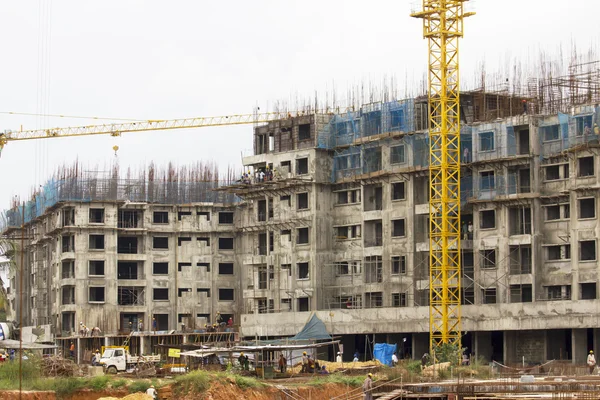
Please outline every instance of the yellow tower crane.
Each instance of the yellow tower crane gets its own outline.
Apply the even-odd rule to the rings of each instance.
[[[428,76],[430,171],[430,219],[429,223],[430,243],[430,350],[434,351],[445,343],[461,347],[461,309],[460,214],[460,129],[459,90],[459,40],[463,35],[463,19],[473,14],[464,11],[464,3],[469,0],[423,0],[421,11],[415,12],[410,16],[423,19],[423,35],[428,41]]]
[[[62,127],[46,129],[9,131],[0,134],[0,151],[8,142],[48,138],[75,137],[94,135],[104,135],[119,136],[123,133],[132,132],[167,130],[223,126],[230,125],[240,125],[258,123],[264,123],[296,116],[297,112],[264,112],[266,113],[238,114],[226,116],[204,117],[177,119],[140,121],[69,127]]]

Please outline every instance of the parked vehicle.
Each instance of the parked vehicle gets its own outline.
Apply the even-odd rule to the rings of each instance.
[[[114,347],[105,350],[100,360],[100,364],[103,368],[105,373],[110,374],[115,374],[118,372],[137,372],[138,374],[143,371],[147,371],[154,370],[154,364],[160,361],[160,355],[138,356],[132,356],[125,348],[119,347]]]

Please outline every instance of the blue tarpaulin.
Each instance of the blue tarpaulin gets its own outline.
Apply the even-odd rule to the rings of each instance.
[[[313,314],[311,318],[305,325],[301,331],[295,336],[290,340],[331,340],[331,335],[327,331],[325,324],[314,314]]]
[[[397,346],[396,344],[376,343],[374,346],[374,358],[378,360],[381,363],[390,366],[392,365],[392,354],[396,352]]]

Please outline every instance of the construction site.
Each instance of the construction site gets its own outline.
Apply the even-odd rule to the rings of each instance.
[[[600,173],[600,59],[592,49],[583,55],[573,52],[569,62],[542,59],[528,72],[517,70],[491,78],[483,68],[470,86],[458,84],[458,42],[467,13],[461,0],[426,1],[411,16],[422,19],[430,54],[428,80],[419,94],[399,99],[395,87],[349,95],[346,107],[316,101],[294,110],[278,105],[273,113],[255,109],[253,114],[6,132],[0,135],[0,147],[24,140],[247,124],[254,148],[237,166],[222,171],[217,163],[200,161],[190,165],[149,163],[135,171],[113,162],[105,172],[77,163],[60,167],[26,198],[13,197],[0,222],[0,267],[6,273],[5,304],[7,322],[0,323],[0,348],[18,352],[20,389],[22,356],[40,357],[44,378],[89,377],[85,389],[106,373],[102,395],[124,395],[112,374],[126,377],[131,393],[138,379],[147,391],[157,386],[156,398],[201,398],[298,399],[378,399],[600,398],[600,374],[593,354],[600,350],[599,229]]]

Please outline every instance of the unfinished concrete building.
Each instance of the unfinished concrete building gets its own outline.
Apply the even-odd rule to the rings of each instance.
[[[314,312],[324,322],[332,335],[341,337],[346,361],[356,352],[369,354],[374,342],[398,343],[401,355],[417,357],[428,351],[429,313],[429,177],[428,106],[426,97],[368,104],[352,110],[291,116],[254,128],[254,155],[243,158],[245,176],[232,185],[208,184],[203,178],[182,191],[168,179],[131,183],[105,179],[99,187],[58,178],[49,200],[38,195],[23,209],[15,209],[5,236],[18,238],[21,214],[25,213],[25,277],[27,289],[23,310],[30,324],[51,323],[59,336],[76,330],[79,320],[108,332],[119,332],[141,319],[147,327],[154,316],[162,329],[179,329],[209,322],[216,311],[232,316],[246,338],[271,338],[295,335]],[[582,364],[589,349],[599,350],[598,309],[598,214],[600,111],[600,70],[593,64],[595,73],[540,80],[529,86],[527,95],[479,90],[461,94],[461,229],[463,346],[476,355],[508,364],[562,359]],[[13,308],[18,297],[10,290]]]
[[[254,128],[254,155],[243,159],[246,168],[266,172],[249,184],[231,185],[228,190],[247,202],[242,219],[242,335],[253,337],[279,337],[296,334],[313,311],[325,322],[331,334],[342,337],[345,359],[350,360],[355,350],[368,354],[373,342],[397,343],[404,356],[419,357],[428,350],[429,314],[428,164],[427,109],[426,98],[365,105],[358,111],[290,118]],[[532,98],[496,93],[470,92],[462,94],[462,173],[461,186],[463,345],[476,355],[506,363],[564,359],[583,364],[587,352],[600,346],[600,332],[597,328],[598,283],[598,134],[599,110],[597,106],[535,102]]]
[[[236,203],[233,196],[209,190],[219,185],[215,177],[212,183],[205,177],[195,182],[174,179],[177,171],[169,171],[170,180],[121,179],[117,176],[104,179],[74,171],[69,171],[50,181],[25,207],[18,207],[7,213],[8,226],[3,235],[19,242],[20,235],[25,234],[23,320],[25,325],[52,324],[55,335],[68,337],[79,331],[81,322],[90,328],[99,327],[104,334],[128,333],[132,327],[137,331],[140,321],[142,329],[163,331],[199,328],[207,323],[213,323],[218,310],[226,320],[237,312],[235,301],[239,295],[239,281],[235,275],[237,234],[234,228]],[[9,299],[14,310],[18,307],[19,267],[11,276]],[[159,174],[153,170],[148,176]],[[26,224],[21,228],[24,216]]]

